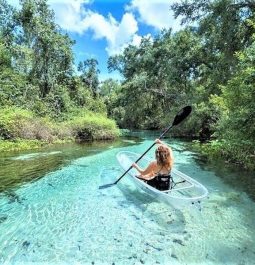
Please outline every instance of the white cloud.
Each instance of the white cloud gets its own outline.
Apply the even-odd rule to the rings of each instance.
[[[76,32],[81,33],[83,32],[81,23],[83,16],[86,12],[83,6],[84,4],[88,4],[90,2],[86,0],[63,0],[65,1],[59,0],[49,0],[49,2],[48,2],[53,9],[55,13],[56,21],[62,28],[67,30]]]
[[[111,14],[104,16],[96,12],[92,11],[87,7],[94,1],[92,0],[48,0],[48,3],[55,12],[56,22],[61,28],[70,32],[75,32],[81,34],[83,34],[88,31],[92,32],[92,37],[95,39],[105,39],[107,43],[106,50],[109,55],[119,54],[129,44],[139,46],[142,37],[137,34],[138,30],[138,24],[134,14],[130,12],[125,12],[120,21],[117,21]],[[18,0],[8,1],[14,3],[18,4]]]
[[[115,24],[113,29],[115,29],[113,39],[109,40],[108,43],[109,44],[107,48],[106,47],[107,52],[111,55],[121,52],[127,45],[128,43],[133,42],[133,40],[139,36],[135,33],[138,31],[138,27],[137,22],[132,14],[128,13],[125,13],[122,18],[121,22],[117,25]]]
[[[72,5],[75,9],[80,9],[80,6],[83,4],[88,4],[94,2],[91,0],[48,0],[48,2],[50,5],[57,4],[68,4]]]
[[[122,18],[120,22],[119,22],[110,14],[106,17],[100,14],[85,8],[85,4],[91,3],[88,1],[81,0],[75,1],[70,1],[52,0],[48,2],[50,3],[55,12],[56,18],[56,22],[64,29],[68,31],[75,32],[82,34],[87,31],[92,30],[93,38],[98,39],[104,39],[107,41],[107,45],[106,50],[110,56],[118,53],[122,51],[129,43],[138,44],[141,37],[137,35],[138,27],[137,21],[132,13],[125,13]]]
[[[173,14],[173,13],[170,9],[171,4],[175,2],[180,2],[177,0],[132,0],[130,5],[126,7],[126,10],[129,11],[138,12],[139,16],[139,20],[143,23],[153,27],[159,30],[163,29],[164,28],[173,28],[174,32],[180,29],[180,20],[178,19],[174,19]]]

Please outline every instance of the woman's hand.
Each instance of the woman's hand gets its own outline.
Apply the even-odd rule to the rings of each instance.
[[[156,139],[155,142],[157,144],[163,144],[163,143],[160,139]]]
[[[133,162],[132,167],[137,169],[137,165],[138,164],[134,163]]]

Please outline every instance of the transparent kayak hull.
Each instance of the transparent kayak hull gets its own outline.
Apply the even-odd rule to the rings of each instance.
[[[174,187],[170,190],[160,191],[144,182],[144,181],[137,178],[136,175],[139,173],[133,168],[127,173],[137,187],[152,196],[161,201],[163,201],[171,205],[176,208],[182,208],[191,204],[198,202],[207,197],[209,191],[202,184],[190,177],[175,169],[172,170],[171,174],[175,183]],[[116,157],[121,167],[125,172],[141,155],[136,153],[125,151],[118,153]],[[142,167],[146,167],[150,160],[146,157],[142,158],[137,164]]]

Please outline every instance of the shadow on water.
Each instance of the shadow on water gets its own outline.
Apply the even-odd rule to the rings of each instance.
[[[117,184],[104,189],[100,189],[99,192],[100,196],[107,197],[111,200],[113,199],[117,204],[117,209],[125,209],[130,217],[134,219],[144,226],[145,225],[151,229],[155,229],[155,233],[158,233],[158,229],[163,232],[168,231],[172,233],[182,233],[185,228],[185,218],[182,211],[175,209],[169,205],[164,203],[147,193],[143,191],[136,187],[134,183],[130,180],[128,175],[125,175]],[[120,167],[107,167],[103,168],[100,174],[101,183],[114,183],[119,177],[123,172]]]
[[[24,184],[38,179],[43,177],[47,174],[70,164],[79,167],[87,167],[90,165],[82,165],[73,163],[74,160],[82,157],[94,155],[110,149],[134,145],[140,142],[139,138],[132,137],[125,137],[125,139],[121,138],[116,141],[84,142],[86,143],[73,143],[53,145],[39,150],[32,150],[20,152],[9,152],[3,153],[0,157],[0,193],[4,193],[8,195],[9,193],[14,194],[15,189]]]
[[[141,211],[146,210],[148,204],[152,203],[156,203],[157,201],[154,197],[150,196],[147,194],[143,192],[140,192],[136,189],[131,189],[127,186],[124,184],[118,183],[118,187],[124,196],[125,198],[125,203],[132,204],[136,205]]]
[[[160,227],[162,231],[169,231],[176,233],[182,233],[185,229],[185,218],[182,211],[175,209],[169,205],[165,204],[146,193],[142,192],[137,189],[130,188],[130,186],[123,184],[119,183],[117,188],[121,191],[125,199],[119,203],[121,207],[128,207],[134,204],[141,214],[141,216],[136,214],[133,216],[138,220],[142,219],[147,220],[151,222],[156,222],[159,227]]]

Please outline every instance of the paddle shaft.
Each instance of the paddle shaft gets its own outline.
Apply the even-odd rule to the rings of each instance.
[[[186,106],[180,111],[179,112],[175,117],[173,123],[160,135],[159,139],[161,139],[172,127],[177,125],[181,122],[191,113],[192,109],[192,107],[190,106]],[[113,183],[104,185],[99,187],[99,189],[107,188],[112,186],[118,183],[118,181],[126,175],[126,173],[132,169],[132,165]],[[156,144],[155,142],[154,142],[137,160],[134,162],[136,163]]]
[[[151,148],[156,144],[155,142],[139,157],[135,162],[135,163],[139,162],[150,149],[151,151]],[[123,177],[132,169],[132,164],[114,183],[115,184],[117,184],[119,180]],[[162,139],[165,134],[174,126],[172,125],[170,126],[160,135],[158,139]]]

